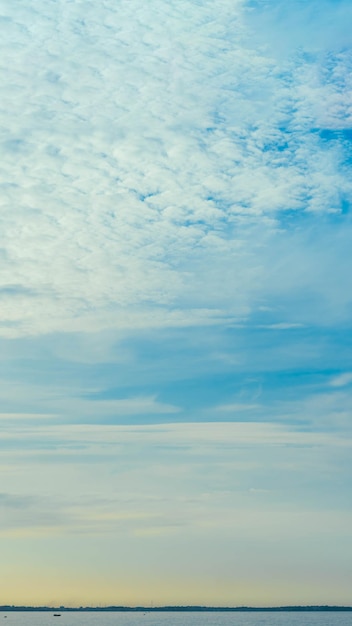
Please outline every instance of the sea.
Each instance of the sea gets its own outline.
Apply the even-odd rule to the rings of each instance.
[[[50,612],[21,612],[0,613],[0,618],[3,622],[2,626],[352,626],[352,612],[331,611],[327,612],[272,612],[268,611],[262,612],[211,612],[127,612],[62,612],[59,617]]]

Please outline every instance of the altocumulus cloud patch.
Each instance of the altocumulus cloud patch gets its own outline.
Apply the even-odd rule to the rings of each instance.
[[[310,128],[338,128],[348,123],[348,89],[350,57],[346,51],[326,48],[330,70],[319,54],[293,54],[279,64],[268,46],[254,47],[252,13],[246,3],[221,2],[215,13],[213,5],[152,1],[146,10],[139,2],[89,4],[65,3],[61,5],[27,2],[4,7],[5,41],[3,60],[3,93],[1,114],[4,178],[2,248],[7,259],[2,269],[4,334],[8,336],[65,330],[219,323],[225,318],[244,319],[257,305],[257,291],[263,280],[262,268],[279,227],[285,237],[285,219],[281,220],[287,211],[340,214],[342,199],[350,196],[350,186],[340,166],[344,159],[344,140],[329,143]],[[272,17],[268,6],[259,9]]]

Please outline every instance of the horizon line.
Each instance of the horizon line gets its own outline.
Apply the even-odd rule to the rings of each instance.
[[[309,612],[316,611],[352,611],[352,606],[348,605],[328,605],[284,605],[262,606],[220,606],[198,605],[163,605],[150,607],[141,605],[136,606],[122,605],[88,606],[83,606],[75,607],[62,605],[58,606],[54,606],[40,605],[36,606],[28,605],[0,605],[0,612],[31,611],[38,611],[53,612],[51,611],[74,612],[94,611],[111,612],[150,612],[167,611],[172,612],[181,611],[220,611],[292,611],[305,611]]]

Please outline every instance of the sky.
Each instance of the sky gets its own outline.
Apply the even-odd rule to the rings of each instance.
[[[1,44],[0,128],[1,132],[0,337],[0,604],[132,605],[201,604],[213,605],[352,604],[352,370],[351,211],[352,185],[352,4],[348,0],[133,0],[0,0]]]

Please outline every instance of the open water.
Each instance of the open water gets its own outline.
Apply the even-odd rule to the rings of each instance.
[[[102,612],[81,612],[77,613],[63,612],[60,617],[55,617],[49,612],[9,612],[0,614],[3,626],[352,626],[352,612],[301,612],[297,613],[289,612],[228,612],[182,612],[178,613],[170,612],[162,612],[158,613],[148,612],[123,613],[115,612],[110,613]],[[3,616],[7,615],[6,622]]]

